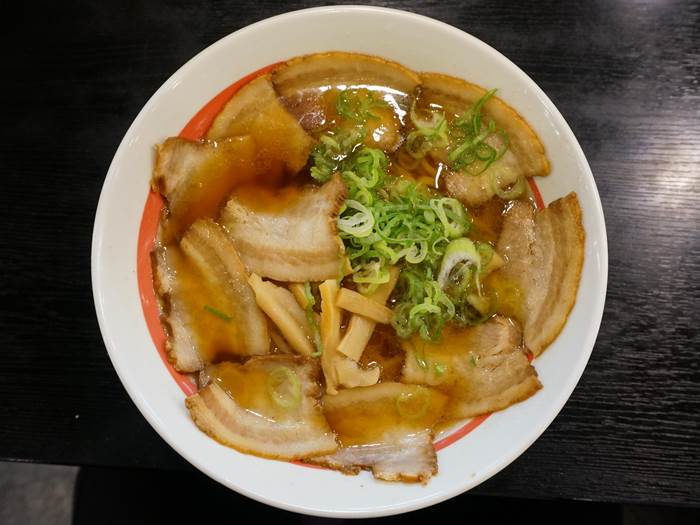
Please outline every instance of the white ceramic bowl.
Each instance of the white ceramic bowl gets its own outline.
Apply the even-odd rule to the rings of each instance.
[[[607,240],[601,204],[592,174],[581,148],[563,117],[539,87],[509,60],[479,40],[447,24],[406,12],[372,7],[326,7],[293,12],[255,23],[216,42],[184,65],[150,99],[130,127],[116,153],[105,180],[95,220],[92,251],[92,279],[96,309],[105,344],[115,368],[128,393],[151,425],[174,449],[204,473],[237,492],[287,510],[321,516],[346,517],[368,517],[395,514],[431,505],[471,489],[508,465],[538,438],[559,412],[577,384],[592,351],[602,315],[607,283]],[[439,474],[426,485],[377,482],[368,473],[352,476],[242,454],[218,444],[194,427],[184,406],[184,395],[156,351],[145,322],[137,284],[137,240],[152,169],[154,145],[179,132],[199,109],[234,81],[266,65],[298,55],[327,50],[357,51],[389,58],[418,71],[440,72],[464,78],[486,87],[499,87],[499,95],[518,110],[541,136],[553,168],[550,176],[537,181],[546,203],[575,190],[581,202],[586,233],[585,258],[577,302],[561,335],[535,363],[544,388],[526,401],[491,416],[469,434],[438,452]]]

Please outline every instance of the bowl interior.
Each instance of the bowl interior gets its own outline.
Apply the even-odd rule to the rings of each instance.
[[[364,7],[325,7],[289,13],[249,26],[210,46],[175,73],[147,103],[126,134],[112,162],[101,195],[94,227],[92,262],[93,291],[100,328],[113,363],[131,398],[160,435],[192,464],[216,480],[245,495],[288,510],[323,516],[366,517],[399,513],[436,503],[477,485],[513,461],[543,432],[565,403],[583,371],[592,350],[602,314],[607,280],[607,244],[602,209],[591,171],[576,140],[562,116],[535,83],[503,56],[473,37],[437,21],[401,11]],[[366,472],[356,477],[241,454],[212,441],[193,425],[184,406],[184,395],[156,352],[143,315],[136,270],[139,227],[149,187],[155,144],[179,132],[196,112],[228,85],[266,65],[301,54],[331,50],[355,51],[382,56],[419,71],[439,72],[461,77],[485,87],[498,87],[500,96],[520,112],[540,136],[553,167],[551,176],[537,181],[545,203],[576,190],[581,203],[586,234],[585,260],[576,304],[561,335],[534,364],[545,387],[532,398],[493,415],[465,437],[438,452],[439,474],[425,486],[376,482]]]

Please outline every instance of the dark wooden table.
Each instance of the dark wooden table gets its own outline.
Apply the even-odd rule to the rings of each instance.
[[[700,111],[700,5],[697,1],[537,2],[471,2],[415,0],[390,4],[459,26],[499,50],[526,71],[554,101],[572,127],[590,161],[605,209],[610,249],[610,278],[604,319],[593,355],[576,391],[550,428],[522,457],[474,492],[510,496],[700,506]],[[107,167],[126,129],[151,94],[185,61],[226,34],[268,16],[312,5],[306,2],[248,1],[240,3],[221,2],[21,2],[4,11],[0,164],[4,185],[0,192],[0,328],[2,347],[0,380],[0,459],[56,463],[183,470],[191,468],[158,437],[128,398],[110,363],[96,323],[90,286],[90,245],[94,212]]]

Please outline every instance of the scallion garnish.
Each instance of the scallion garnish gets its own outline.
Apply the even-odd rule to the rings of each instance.
[[[473,265],[477,270],[472,274],[476,276],[478,287],[478,274],[481,268],[481,258],[474,242],[466,238],[461,238],[450,242],[446,249],[442,260],[438,277],[438,282],[443,289],[447,284],[448,279],[458,264],[468,264]]]
[[[311,176],[319,182],[326,182],[337,171],[341,170],[343,162],[356,150],[363,141],[366,133],[365,129],[356,127],[347,129],[335,131],[330,131],[321,136],[319,143],[315,146],[311,153],[313,164],[310,171]]]
[[[428,364],[425,354],[425,344],[423,343],[420,350],[416,349],[412,341],[408,343],[411,344],[416,361],[419,367],[423,369],[423,370],[427,370]]]
[[[339,115],[346,119],[359,124],[363,124],[369,119],[379,120],[379,116],[372,112],[371,109],[388,107],[387,102],[380,98],[376,98],[372,92],[366,89],[346,89],[341,91],[336,100],[336,110]]]
[[[490,172],[490,180],[492,188],[498,197],[504,200],[511,200],[520,197],[526,189],[526,184],[523,176],[517,176],[516,181],[508,188],[504,190],[501,179],[504,175],[513,180],[513,175],[512,168],[506,165],[497,164],[499,165],[494,166]]]
[[[282,408],[287,409],[293,409],[300,405],[301,401],[301,383],[295,371],[287,367],[283,366],[274,369],[269,372],[267,379],[267,391],[269,396],[273,402]]]
[[[204,310],[217,317],[227,322],[232,320],[232,317],[221,311],[209,305],[205,304],[204,306]]]
[[[444,113],[435,111],[431,113],[429,120],[419,118],[415,110],[415,99],[410,111],[410,118],[416,129],[409,133],[406,139],[405,150],[415,159],[421,159],[432,149],[446,147],[449,143],[447,122]]]
[[[346,213],[338,219],[338,227],[340,231],[348,235],[358,238],[363,238],[372,234],[375,222],[372,212],[364,205],[358,201],[351,199],[347,199],[344,204],[344,211],[354,210],[354,213]]]
[[[382,150],[362,146],[344,160],[342,175],[348,189],[348,197],[338,219],[338,228],[353,270],[352,278],[361,293],[370,293],[389,279],[388,266],[404,263],[405,267],[395,294],[396,301],[394,326],[400,336],[406,337],[418,332],[425,340],[437,340],[445,322],[455,316],[455,306],[436,281],[437,273],[446,246],[449,241],[466,233],[471,228],[471,219],[462,205],[454,199],[435,196],[428,188],[387,175],[388,161]]]
[[[469,167],[469,174],[478,174],[484,171],[503,155],[508,147],[507,135],[497,128],[495,121],[491,120],[486,124],[482,120],[482,107],[495,93],[497,89],[492,89],[486,93],[470,108],[454,121],[450,129],[451,141],[450,150],[447,157],[449,166],[456,170],[464,170]],[[486,142],[488,138],[497,133],[500,135],[503,146],[498,150]]]
[[[369,294],[389,280],[389,267],[395,265],[402,267],[398,283],[392,295],[394,317],[392,325],[400,337],[407,338],[417,333],[424,340],[437,341],[446,322],[452,320],[464,326],[484,320],[488,304],[477,299],[482,296],[479,278],[482,251],[486,256],[488,248],[482,248],[465,237],[471,228],[471,219],[463,205],[453,198],[441,197],[428,187],[388,174],[389,161],[383,151],[363,145],[364,128],[355,128],[326,132],[312,154],[311,175],[320,182],[328,180],[333,173],[340,172],[348,190],[347,198],[339,213],[338,228],[352,271],[352,278],[359,292]],[[471,146],[456,144],[450,151],[459,163],[467,153],[483,161],[487,158],[481,145],[495,129],[493,123],[482,124],[481,108],[495,92],[490,91],[452,125],[459,133],[449,131],[443,114],[432,113],[429,120],[421,119],[413,107],[410,114],[417,131],[431,147],[447,148],[448,135],[460,138]],[[353,92],[342,92],[337,101],[337,111],[345,116],[359,114],[371,107],[367,94],[359,95]],[[449,246],[465,246],[471,246],[470,256],[448,253]],[[414,152],[426,149],[416,142]]]

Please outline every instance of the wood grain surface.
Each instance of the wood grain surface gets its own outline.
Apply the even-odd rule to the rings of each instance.
[[[700,90],[700,3],[693,1],[502,2],[415,1],[377,3],[428,15],[468,31],[508,56],[539,84],[563,113],[587,154],[603,201],[610,244],[610,279],[605,314],[593,356],[575,392],[553,424],[523,456],[474,492],[522,497],[588,499],[597,501],[700,505]],[[58,463],[184,469],[191,468],[157,436],[131,402],[111,366],[95,318],[90,285],[90,244],[95,209],[108,164],[130,123],[153,92],[184,62],[226,34],[268,16],[313,5],[307,2],[276,3],[266,0],[239,2],[176,2],[170,1],[14,3],[4,14],[0,162],[4,184],[0,192],[0,329],[2,348],[0,375],[0,459]]]

